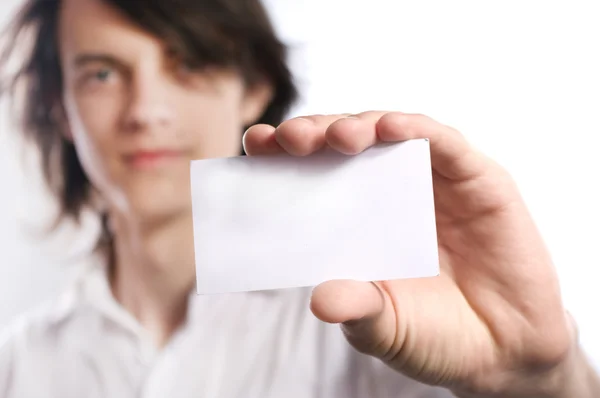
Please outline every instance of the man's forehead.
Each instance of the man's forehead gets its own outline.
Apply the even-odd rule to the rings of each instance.
[[[118,13],[111,7],[109,3],[102,0],[61,0],[61,17],[69,19],[79,17],[90,18],[88,17],[107,18],[105,17],[113,18],[118,17]]]
[[[129,20],[115,7],[106,1],[100,0],[62,0],[62,7],[60,11],[61,30],[73,32],[76,29],[78,34],[84,34],[87,32],[101,29],[110,28],[114,30],[120,29],[139,30],[139,28]]]
[[[130,49],[134,46],[138,48],[142,45],[148,45],[148,39],[156,40],[129,20],[109,3],[101,0],[63,0],[60,18],[60,40],[64,49],[69,52],[88,51],[97,51],[108,48],[116,50],[121,47]]]

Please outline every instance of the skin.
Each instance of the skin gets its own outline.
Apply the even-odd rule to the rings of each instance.
[[[168,49],[157,39],[134,25],[115,10],[98,0],[65,0],[60,16],[59,31],[61,60],[64,77],[64,99],[69,126],[66,137],[73,141],[84,170],[108,208],[114,230],[116,257],[111,285],[116,299],[150,331],[158,345],[162,346],[183,321],[189,293],[193,288],[194,278],[189,162],[193,159],[239,155],[243,128],[259,117],[271,97],[271,88],[265,84],[248,87],[235,72],[220,70],[194,71],[168,56]],[[179,155],[154,162],[132,161],[132,154],[149,149],[175,149]]]
[[[473,149],[457,131],[421,115],[379,112],[368,112],[358,115],[326,115],[292,119],[279,126],[256,125],[247,131],[242,142],[251,156],[286,152],[294,156],[305,156],[325,146],[352,156],[381,141],[401,141],[412,138],[429,138],[431,144],[441,267],[440,278],[370,283],[331,281],[315,288],[310,308],[322,321],[341,324],[350,344],[359,350],[381,359],[397,370],[424,382],[447,386],[462,397],[597,397],[599,385],[577,347],[575,328],[564,310],[552,261],[511,177],[501,167]],[[84,168],[110,214],[115,237],[116,257],[111,285],[115,298],[153,335],[157,345],[161,347],[184,320],[187,301],[194,282],[189,166],[190,159],[233,156],[239,154],[241,129],[258,118],[268,102],[272,91],[266,84],[249,87],[232,71],[193,71],[172,59],[160,41],[144,32],[100,0],[65,0],[60,16],[60,46],[68,126],[66,137],[73,141]],[[176,149],[177,156],[149,162],[130,156],[142,149]]]
[[[310,116],[289,120],[276,127],[257,125],[248,130],[243,140],[249,155],[264,155],[285,152],[295,156],[306,156],[326,146],[347,155],[356,155],[379,142],[397,142],[425,137],[430,140],[441,272],[440,277],[372,283],[349,281],[331,281],[314,288],[311,304],[312,312],[322,321],[341,324],[348,341],[359,351],[378,357],[395,369],[417,380],[450,388],[460,397],[592,397],[600,393],[600,384],[577,346],[575,326],[563,307],[558,280],[549,254],[512,178],[503,168],[474,149],[459,132],[425,116],[390,112],[367,112],[357,115],[332,115]]]

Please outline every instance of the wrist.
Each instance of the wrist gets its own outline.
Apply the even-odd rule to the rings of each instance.
[[[531,397],[550,398],[595,398],[600,396],[600,381],[596,372],[591,365],[579,342],[579,335],[577,326],[575,321],[569,312],[565,312],[571,330],[572,340],[571,348],[568,352],[563,361],[550,369],[538,380],[531,385],[535,386],[537,383],[538,389],[534,389],[534,395],[518,395],[514,398],[520,397],[527,398]],[[523,383],[527,383],[527,379]]]
[[[462,398],[595,398],[600,397],[600,378],[593,367],[579,344],[575,323],[571,322],[573,334],[572,345],[559,362],[540,370],[525,370],[513,372],[505,378],[501,386],[496,385],[493,391],[487,388],[485,392],[479,391],[461,392],[453,391],[457,397]]]
[[[600,380],[596,372],[591,365],[579,344],[574,350],[573,354],[564,365],[564,369],[560,369],[562,375],[558,376],[555,390],[550,392],[549,398],[594,398],[600,396]]]
[[[600,380],[580,348],[578,346],[566,361],[546,373],[534,375],[520,375],[517,380],[513,380],[507,388],[501,388],[492,392],[464,392],[453,391],[457,398],[596,398],[600,396]]]

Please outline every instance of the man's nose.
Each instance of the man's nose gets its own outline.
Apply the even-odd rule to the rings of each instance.
[[[125,113],[124,122],[127,131],[134,132],[148,131],[152,132],[156,129],[169,129],[173,127],[175,112],[173,102],[169,100],[169,93],[168,83],[163,80],[160,76],[155,76],[148,74],[137,76],[131,81],[129,97],[129,102]]]

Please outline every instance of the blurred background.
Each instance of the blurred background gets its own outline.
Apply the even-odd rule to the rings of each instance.
[[[600,249],[600,157],[598,153],[600,129],[600,23],[600,10],[596,1],[520,1],[485,2],[473,0],[435,1],[372,0],[367,3],[336,0],[267,0],[268,5],[281,35],[291,47],[291,61],[304,96],[290,116],[309,113],[355,112],[376,109],[423,113],[459,129],[479,148],[508,168],[517,180],[554,257],[562,283],[565,301],[580,325],[582,343],[600,370]],[[24,149],[17,132],[7,124],[6,107],[2,104],[0,123],[0,328],[58,292],[65,284],[91,242],[97,225],[88,219],[80,229],[68,225],[49,238],[42,238],[43,229],[52,219],[55,204],[50,201],[41,180],[34,156]],[[0,23],[4,24],[20,0],[3,0],[0,6]]]

